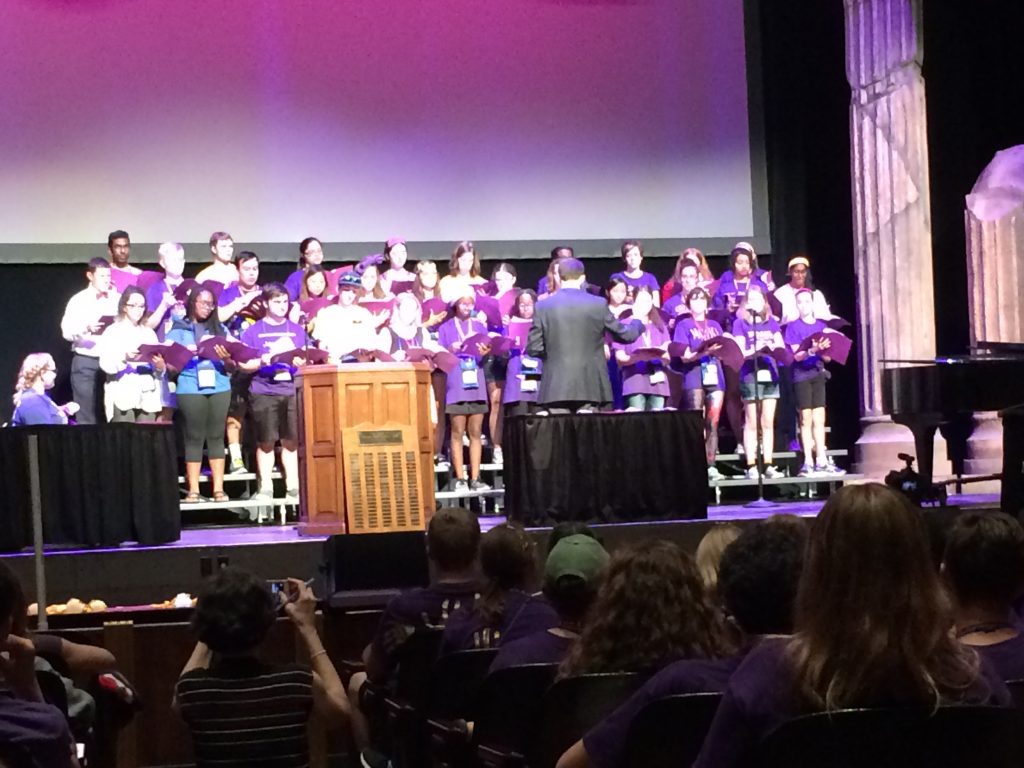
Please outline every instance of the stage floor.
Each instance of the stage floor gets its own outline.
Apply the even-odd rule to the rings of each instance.
[[[324,575],[326,537],[299,537],[296,525],[287,525],[239,525],[200,527],[183,530],[180,541],[158,546],[142,546],[129,542],[118,547],[87,549],[47,548],[45,559],[48,603],[62,603],[74,596],[87,601],[99,597],[110,605],[139,605],[164,601],[180,592],[197,593],[205,576],[216,568],[228,564],[240,566],[268,578],[320,579]],[[651,537],[672,540],[692,553],[707,530],[718,523],[734,523],[740,526],[776,514],[792,514],[811,518],[819,512],[825,500],[780,502],[769,507],[751,508],[744,505],[719,505],[709,507],[707,520],[687,520],[619,523],[595,526],[600,537],[610,548]],[[2,556],[5,562],[15,570],[29,594],[35,593],[34,555],[30,550]],[[998,495],[974,494],[949,497],[949,506],[998,509]],[[482,516],[481,527],[486,530],[505,521],[503,516]],[[550,528],[531,529],[538,541],[543,541]],[[317,594],[330,593],[329,585],[323,583]]]

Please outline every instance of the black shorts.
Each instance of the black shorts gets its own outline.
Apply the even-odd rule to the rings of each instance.
[[[297,441],[297,414],[296,397],[292,395],[279,395],[251,394],[250,407],[256,427],[257,442],[261,444],[274,443],[279,440]]]
[[[449,415],[470,415],[483,414],[489,412],[489,404],[485,401],[460,401],[462,402],[448,403],[445,407],[445,413]]]
[[[244,422],[246,414],[250,407],[250,386],[253,378],[252,374],[235,373],[231,378],[231,394],[227,416],[240,422]]]
[[[798,410],[802,410],[825,407],[826,403],[825,385],[827,378],[824,373],[820,373],[813,378],[801,381],[797,381],[793,383],[796,405]]]

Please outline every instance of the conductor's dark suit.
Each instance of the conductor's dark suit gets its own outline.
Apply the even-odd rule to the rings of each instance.
[[[612,393],[603,346],[606,330],[617,342],[630,343],[643,333],[643,324],[637,319],[626,325],[617,320],[609,310],[604,299],[576,288],[563,287],[549,298],[537,303],[533,323],[528,337],[527,354],[545,360],[538,395],[539,404],[572,403],[599,405],[612,402]]]

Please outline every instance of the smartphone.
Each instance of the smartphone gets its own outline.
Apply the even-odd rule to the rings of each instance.
[[[267,583],[271,593],[279,607],[283,607],[289,601],[295,599],[290,593],[290,587],[289,582],[285,579],[268,579]]]

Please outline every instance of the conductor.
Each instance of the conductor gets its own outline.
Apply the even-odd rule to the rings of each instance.
[[[605,300],[584,291],[585,271],[582,262],[573,257],[561,260],[554,276],[558,290],[547,299],[537,304],[528,339],[527,355],[544,359],[544,371],[539,387],[538,404],[550,413],[590,412],[608,404],[613,400],[604,352],[604,333],[609,333],[617,342],[630,343],[643,333],[643,323],[634,319],[627,325],[617,320],[609,310]]]

